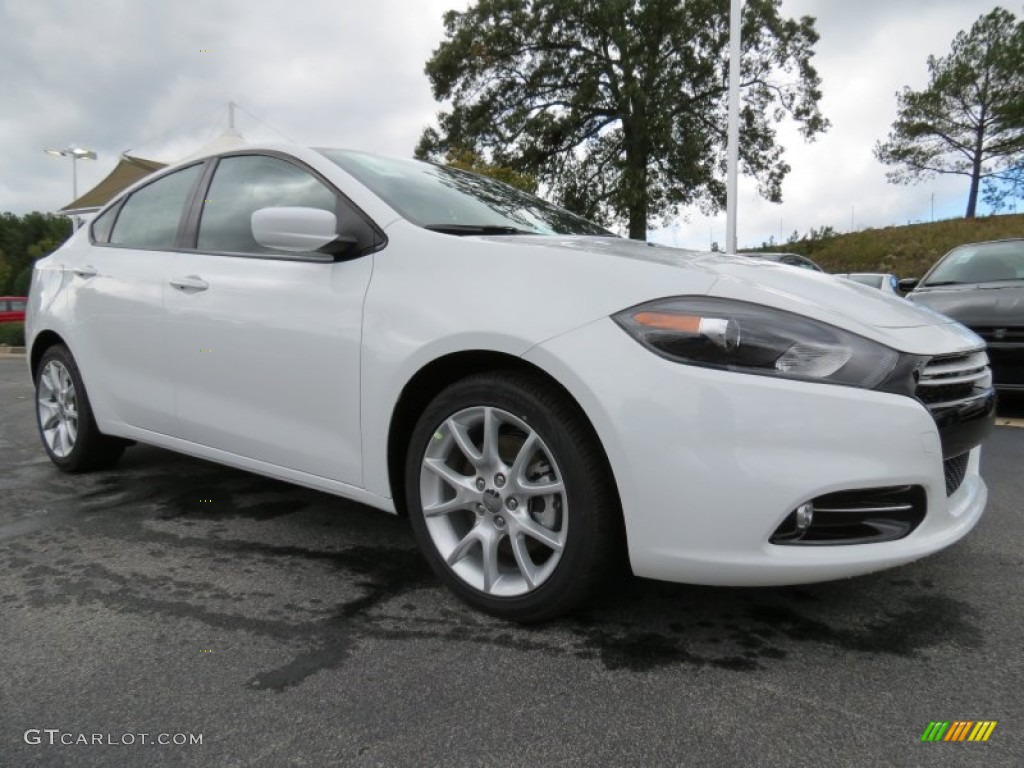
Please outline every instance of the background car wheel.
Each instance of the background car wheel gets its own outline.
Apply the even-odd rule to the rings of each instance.
[[[37,423],[44,447],[51,461],[60,469],[67,472],[81,472],[105,468],[113,465],[121,456],[128,443],[119,439],[106,436],[99,432],[94,420],[86,391],[76,364],[69,350],[64,345],[53,345],[42,355],[36,375],[36,407]]]
[[[617,573],[622,545],[618,497],[607,463],[588,424],[569,400],[539,379],[519,372],[503,371],[472,376],[447,388],[432,401],[419,419],[411,440],[406,465],[407,506],[417,541],[434,570],[457,595],[474,607],[500,617],[526,622],[543,620],[569,612],[590,596],[603,578]]]

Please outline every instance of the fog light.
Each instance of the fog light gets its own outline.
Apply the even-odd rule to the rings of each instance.
[[[802,533],[808,529],[812,523],[814,510],[811,503],[805,503],[797,508],[795,512],[795,520],[797,532]]]

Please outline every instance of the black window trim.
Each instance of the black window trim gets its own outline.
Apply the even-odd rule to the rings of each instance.
[[[231,157],[248,156],[264,156],[282,160],[310,174],[327,187],[336,199],[335,216],[340,223],[354,215],[366,227],[373,242],[350,258],[354,259],[383,250],[389,244],[386,234],[367,214],[320,172],[294,156],[281,151],[240,149],[234,151],[201,159],[195,162],[162,170],[154,178],[113,200],[98,212],[89,225],[88,234],[90,244],[98,247],[159,252],[198,253],[239,258],[251,258],[321,263],[334,263],[338,259],[328,254],[319,255],[288,253],[254,253],[199,250],[196,246],[202,208],[220,160]],[[198,166],[204,166],[194,182],[183,206],[172,248],[158,248],[110,243],[109,238],[113,233],[124,205],[134,194],[174,173]],[[114,217],[106,241],[97,240],[93,228],[95,221],[109,211]]]

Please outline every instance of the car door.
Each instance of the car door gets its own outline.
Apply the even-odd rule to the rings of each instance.
[[[63,266],[67,274],[69,307],[74,321],[69,342],[87,384],[93,404],[100,417],[163,434],[175,434],[174,401],[164,337],[166,279],[187,205],[201,178],[203,165],[199,163],[163,176],[137,190],[98,217],[92,224],[90,241],[65,252]]]
[[[182,438],[231,454],[355,485],[363,483],[359,421],[360,344],[363,300],[371,275],[371,255],[337,262],[269,251],[254,240],[250,218],[257,209],[276,206],[301,206],[328,209],[340,217],[353,216],[335,190],[308,169],[284,157],[259,154],[243,154],[220,157],[195,215],[195,248],[177,253],[169,282],[167,340]]]

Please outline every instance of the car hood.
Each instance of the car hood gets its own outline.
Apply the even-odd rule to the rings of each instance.
[[[928,307],[971,327],[994,326],[1024,326],[1024,283],[984,283],[919,289],[907,296],[916,304]]]
[[[627,258],[647,263],[701,272],[714,279],[707,291],[708,295],[761,303],[848,327],[850,322],[879,329],[925,328],[952,324],[951,318],[873,288],[818,272],[797,268],[766,260],[708,252],[689,251],[630,240],[593,237],[549,237],[517,237],[522,242],[528,241],[549,247],[588,251],[614,258]],[[667,290],[671,284],[668,280],[662,283]]]

